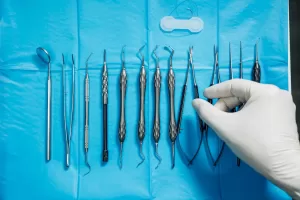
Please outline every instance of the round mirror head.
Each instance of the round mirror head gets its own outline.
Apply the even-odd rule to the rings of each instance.
[[[40,59],[44,62],[48,64],[49,64],[51,60],[50,61],[50,56],[47,50],[41,47],[38,47],[36,50],[36,52]]]

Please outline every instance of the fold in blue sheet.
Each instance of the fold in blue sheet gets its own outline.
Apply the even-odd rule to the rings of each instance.
[[[173,63],[176,79],[175,102],[177,115],[187,61],[187,52],[190,45],[194,45],[194,61],[201,99],[203,90],[209,85],[213,63],[213,44],[218,45],[222,81],[229,79],[229,66],[228,43],[232,43],[233,64],[235,78],[239,76],[239,41],[243,42],[244,77],[249,79],[254,57],[254,45],[259,37],[259,58],[262,69],[262,82],[275,84],[281,88],[288,90],[288,1],[274,0],[222,0],[197,0],[198,15],[205,23],[203,31],[199,34],[181,33],[163,33],[159,27],[160,19],[173,11],[180,1],[165,0],[131,1],[110,0],[68,1],[1,0],[0,5],[0,200],[23,199],[131,199],[155,199],[260,200],[264,199],[275,200],[290,199],[286,194],[242,162],[241,167],[236,167],[236,157],[227,146],[218,167],[213,168],[203,145],[197,158],[191,167],[187,167],[176,149],[176,167],[171,171],[171,152],[168,134],[168,120],[167,61],[170,54],[161,47],[157,50],[162,71],[161,110],[161,139],[159,145],[159,150],[163,159],[159,168],[155,170],[157,163],[154,153],[152,130],[154,114],[154,95],[153,76],[155,68],[155,61],[151,55],[155,45],[171,45],[175,50]],[[74,130],[71,145],[71,166],[67,171],[64,167],[64,144],[62,96],[61,52],[67,57],[67,93],[69,99],[71,88],[71,53],[76,57],[76,93]],[[146,43],[145,51],[147,74],[146,103],[146,135],[144,145],[146,160],[140,167],[135,168],[139,161],[137,135],[139,104],[139,95],[138,78],[140,62],[136,55],[140,47]],[[119,143],[117,138],[119,114],[119,77],[121,66],[120,62],[121,47],[126,44],[125,54],[128,77],[126,104],[126,122],[127,132],[123,154],[124,158],[122,171],[118,168]],[[184,150],[190,157],[196,150],[200,134],[196,114],[191,104],[193,98],[192,81],[189,81],[180,138]],[[47,66],[36,57],[35,50],[39,45],[50,51],[52,60],[52,142],[52,161],[45,163]],[[109,77],[108,133],[109,161],[106,165],[101,164],[102,150],[102,120],[101,73],[104,49],[107,49],[107,57]],[[90,60],[90,140],[89,159],[92,170],[90,174],[82,177],[88,170],[84,162],[83,136],[84,124],[84,63],[90,52],[94,53]],[[215,156],[220,146],[220,142],[212,130],[209,134],[209,142]],[[192,14],[185,8],[181,8],[184,16]],[[179,13],[173,12],[174,17]]]

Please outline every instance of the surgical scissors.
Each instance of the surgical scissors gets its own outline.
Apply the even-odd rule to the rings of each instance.
[[[70,165],[70,153],[71,143],[72,133],[74,114],[74,109],[75,85],[75,66],[74,57],[72,53],[72,84],[71,103],[71,110],[70,117],[69,126],[68,128],[67,122],[66,115],[67,117],[66,104],[66,88],[65,67],[65,61],[63,53],[62,55],[62,78],[63,100],[63,109],[64,127],[65,137],[66,157],[66,167],[69,167]]]
[[[188,165],[192,164],[192,163],[196,157],[201,147],[201,146],[203,139],[203,129],[202,120],[198,117],[200,129],[200,140],[196,151],[191,160],[188,157],[182,149],[180,142],[180,139],[179,134],[181,129],[180,128],[182,118],[183,114],[184,102],[187,86],[188,77],[189,73],[189,69],[191,66],[192,70],[194,86],[194,99],[199,98],[199,94],[198,87],[196,80],[194,67],[193,60],[193,46],[192,46],[190,47],[189,48],[189,57],[185,80],[181,96],[180,107],[177,125],[177,138],[180,151],[182,152],[185,158],[188,162]]]
[[[204,124],[205,138],[206,143],[209,156],[213,164],[213,166],[216,166],[218,163],[223,153],[225,146],[225,144],[223,140],[222,142],[221,148],[218,154],[216,159],[214,159],[213,155],[212,157],[212,153],[209,146],[208,139],[208,130],[209,128],[207,124]],[[217,75],[217,80],[219,84],[221,81],[220,76],[220,72],[218,58],[218,51],[216,48],[216,46],[214,46],[214,53],[215,61],[214,65],[212,78],[211,81],[210,86],[213,86],[214,84],[215,75]],[[212,104],[213,103],[212,99],[208,99],[207,101]]]
[[[193,77],[194,87],[194,99],[200,98],[199,97],[199,93],[198,86],[196,80],[194,67],[193,60],[193,47],[190,48],[189,57],[190,57],[189,62],[192,68]],[[198,117],[198,121],[200,129],[200,140],[196,152],[192,158],[189,162],[188,165],[190,165],[192,164],[194,160],[197,156],[201,147],[201,146],[203,139],[203,123],[200,117]]]

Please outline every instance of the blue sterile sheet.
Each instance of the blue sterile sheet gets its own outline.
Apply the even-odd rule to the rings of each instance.
[[[233,67],[234,77],[239,78],[239,41],[243,43],[244,78],[249,80],[254,60],[254,44],[260,38],[258,47],[260,64],[262,69],[262,82],[274,84],[283,89],[289,89],[288,12],[288,1],[276,0],[196,0],[192,3],[172,0],[79,0],[75,1],[47,0],[0,0],[0,200],[35,199],[51,200],[58,199],[68,200],[73,199],[151,199],[260,200],[275,200],[290,199],[286,194],[242,162],[240,167],[236,167],[236,157],[227,146],[218,166],[214,168],[203,145],[192,166],[187,167],[184,159],[176,147],[176,167],[171,170],[171,150],[168,132],[169,126],[169,112],[167,78],[169,52],[163,49],[163,45],[171,45],[175,50],[173,64],[176,79],[175,100],[176,119],[179,110],[180,98],[186,71],[189,45],[194,45],[193,59],[201,98],[203,91],[210,83],[214,61],[213,48],[214,44],[218,46],[222,81],[229,79],[229,41],[232,46]],[[71,145],[71,165],[69,169],[65,169],[65,153],[63,117],[61,57],[64,52],[67,68],[67,108],[70,109],[71,82],[71,54],[75,56],[76,71],[74,124]],[[190,78],[186,95],[180,140],[183,149],[190,158],[196,150],[200,137],[199,126],[196,114],[191,104],[193,97],[193,83]],[[137,55],[138,49],[145,44],[145,64],[147,75],[146,104],[146,135],[143,148],[146,160],[139,168],[135,168],[140,161],[137,136],[139,113],[139,81],[140,61]],[[161,138],[159,144],[159,151],[163,160],[159,168],[155,169],[158,162],[154,155],[154,144],[152,134],[154,114],[154,84],[155,60],[151,54],[156,45],[160,45],[157,51],[162,74],[162,82],[160,107],[161,117]],[[126,68],[128,76],[126,102],[126,136],[123,152],[123,169],[118,169],[119,147],[118,135],[120,100],[119,76],[121,69],[121,47],[127,45],[125,49]],[[51,53],[52,65],[52,159],[49,163],[45,161],[47,101],[47,66],[36,56],[35,49],[41,45]],[[109,161],[106,165],[102,163],[102,116],[101,75],[104,48],[107,50],[108,82],[108,135]],[[90,108],[89,161],[92,169],[90,174],[83,176],[88,170],[84,161],[84,89],[85,61],[91,52],[94,52],[89,63],[90,87]],[[163,32],[159,25],[161,18],[170,15],[179,18],[199,17],[205,22],[202,33],[192,34],[186,31]],[[222,144],[214,132],[209,131],[209,143],[215,157]]]

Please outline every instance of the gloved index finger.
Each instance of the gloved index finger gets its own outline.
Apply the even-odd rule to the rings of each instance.
[[[247,101],[251,96],[251,92],[256,88],[260,85],[259,84],[255,82],[247,80],[239,79],[232,79],[234,80],[225,81],[219,84],[217,84],[208,88],[204,90],[204,96],[205,96],[210,99],[217,98],[233,97],[237,97],[241,99],[243,101]]]

